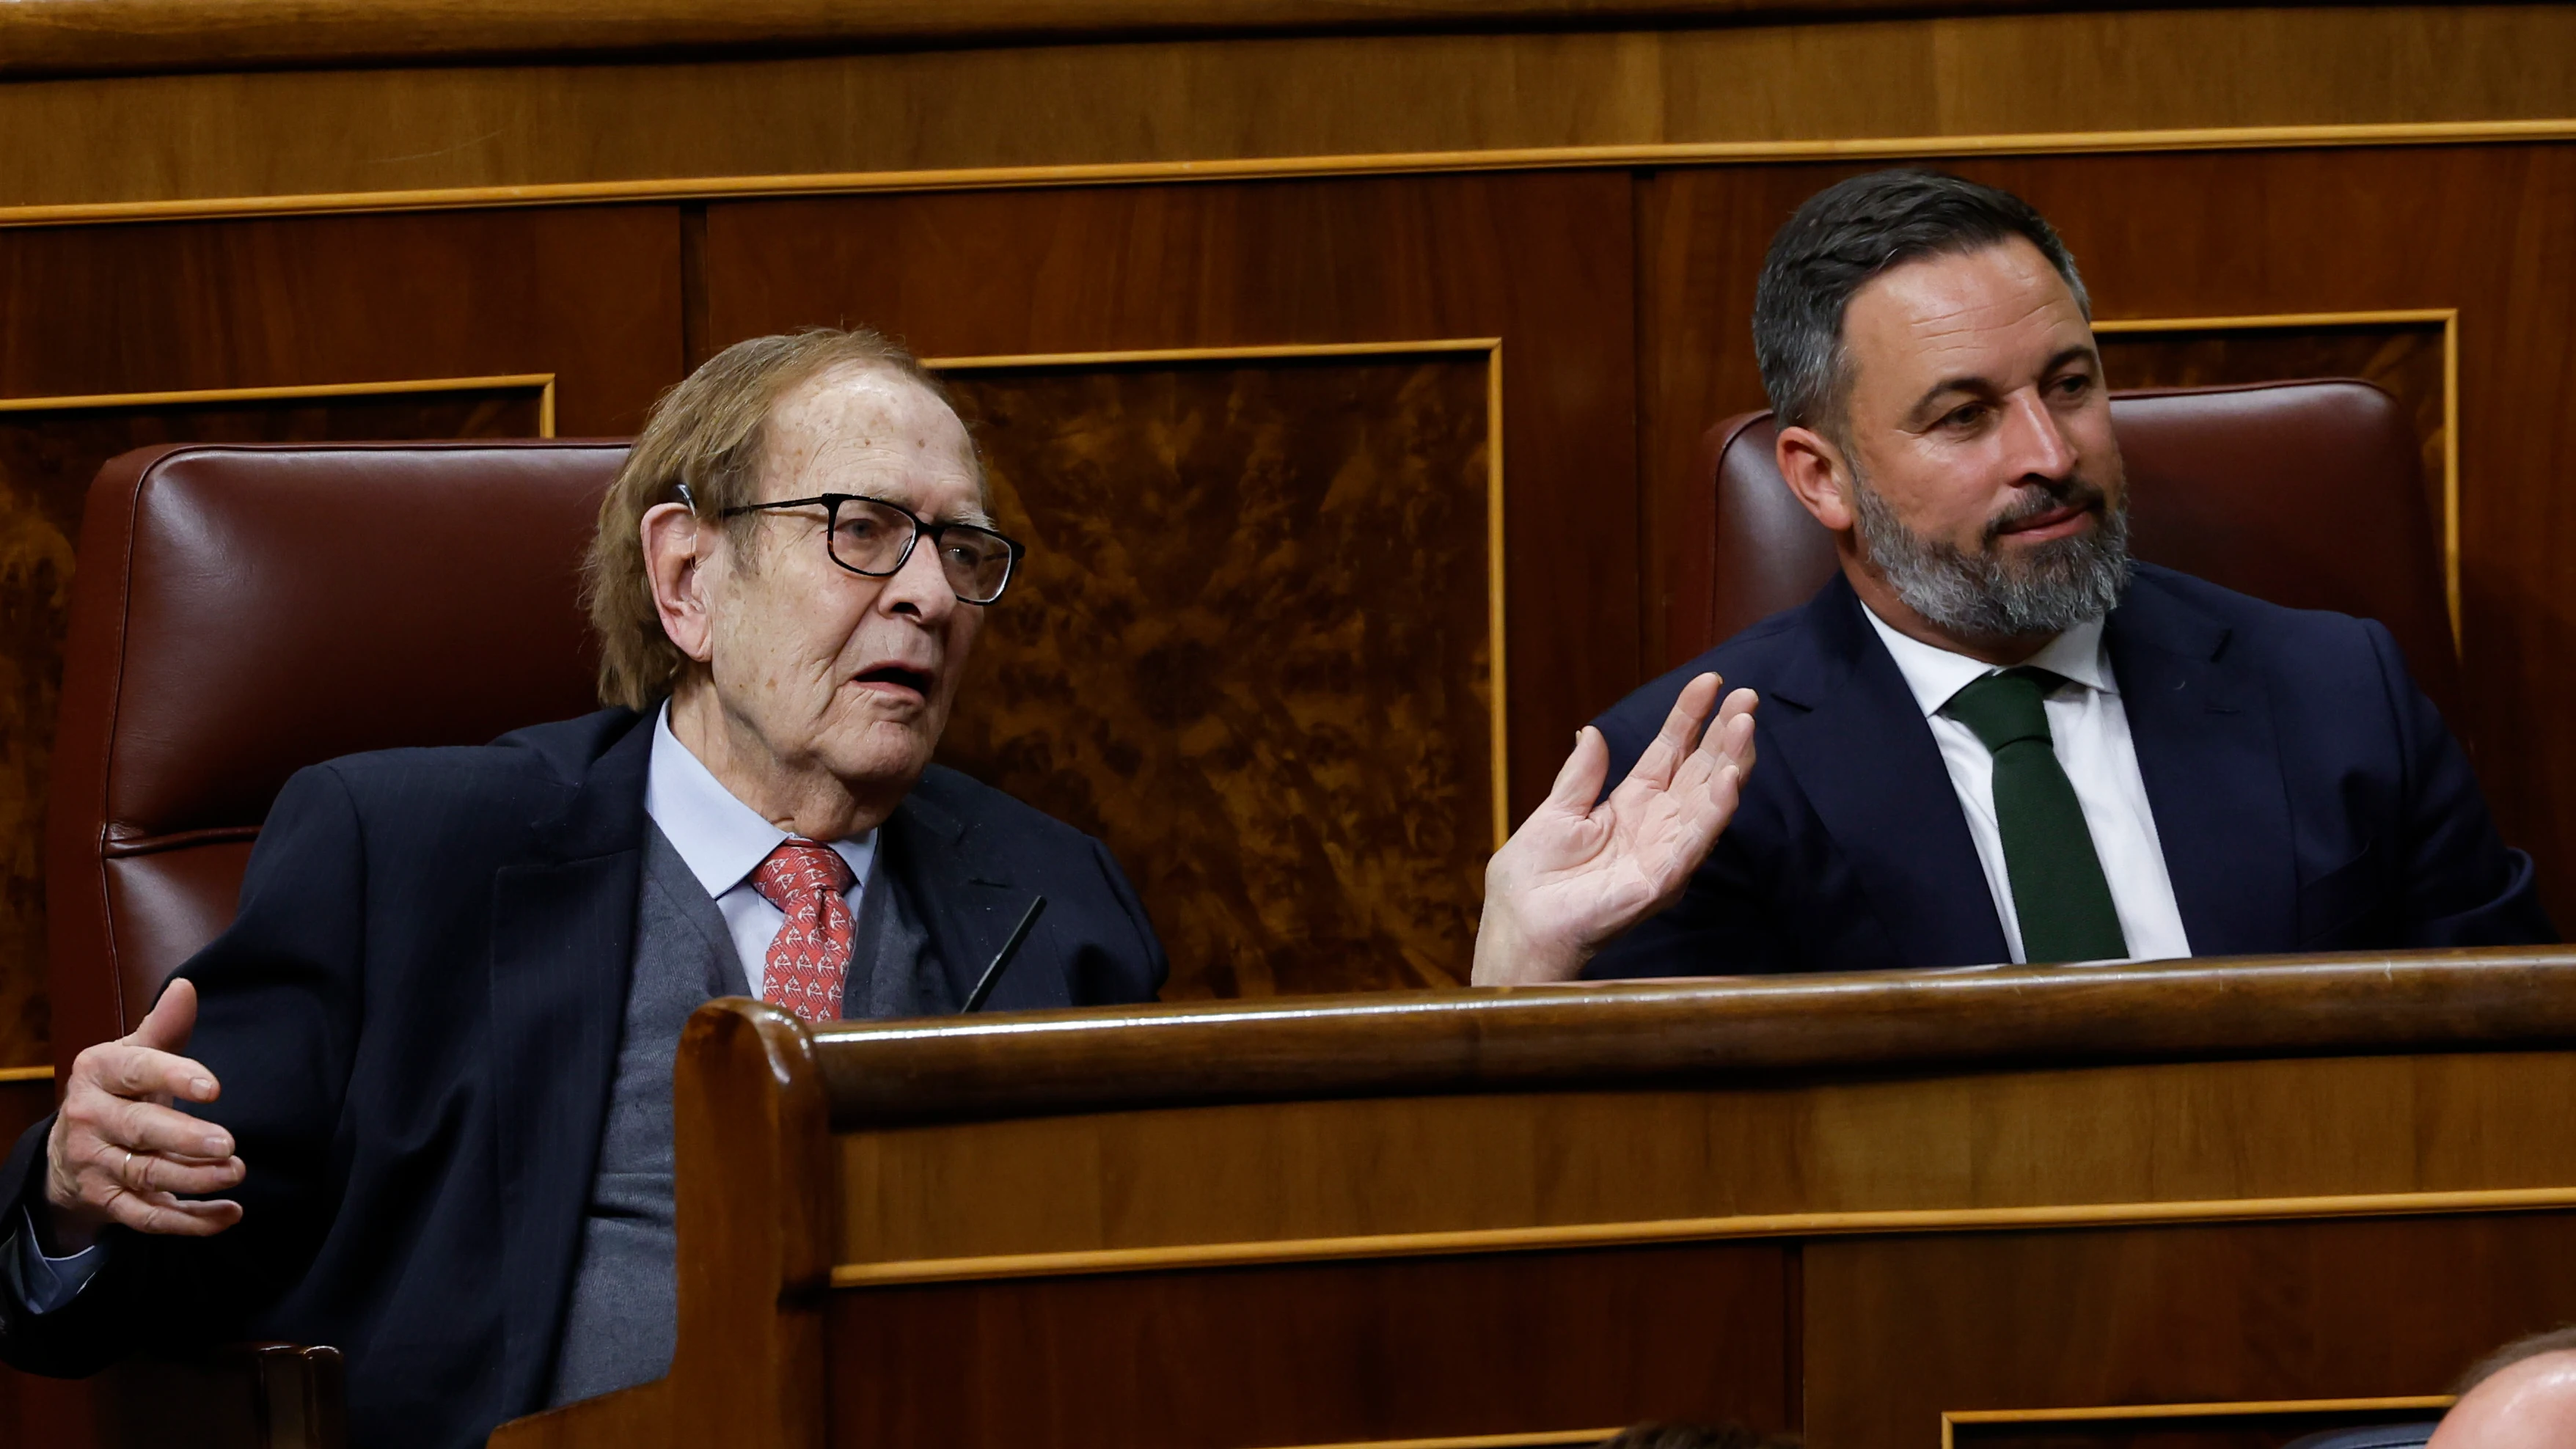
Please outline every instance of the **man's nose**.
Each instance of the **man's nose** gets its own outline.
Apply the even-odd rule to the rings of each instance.
[[[926,534],[917,539],[910,555],[896,573],[886,579],[877,607],[888,612],[910,613],[932,623],[944,617],[958,603],[939,563],[937,542]]]
[[[2015,476],[2062,480],[2074,474],[2078,455],[2061,428],[2057,415],[2033,392],[2026,391],[2013,397],[2007,405],[2002,436],[2005,469]]]

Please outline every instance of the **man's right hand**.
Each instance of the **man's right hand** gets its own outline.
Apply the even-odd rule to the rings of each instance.
[[[208,1068],[181,1055],[195,1026],[198,999],[191,981],[173,980],[133,1034],[85,1049],[77,1058],[47,1145],[46,1210],[39,1215],[38,1233],[49,1256],[63,1256],[85,1249],[109,1222],[145,1233],[197,1236],[219,1233],[241,1220],[242,1208],[233,1201],[186,1201],[175,1195],[218,1192],[240,1184],[246,1173],[230,1132],[171,1106],[174,1099],[204,1104],[218,1098],[220,1086]]]

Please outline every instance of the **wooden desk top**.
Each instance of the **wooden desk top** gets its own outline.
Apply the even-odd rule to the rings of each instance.
[[[954,1022],[838,1025],[811,1033],[835,1129],[1256,1101],[1625,1086],[2161,1061],[2547,1047],[2576,1041],[2576,951],[2509,948],[2412,954],[2216,959],[2092,967],[1996,967],[1526,989],[1376,994],[1031,1013]]]

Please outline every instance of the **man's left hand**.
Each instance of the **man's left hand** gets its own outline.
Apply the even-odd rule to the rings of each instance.
[[[1610,751],[1599,730],[1586,725],[1549,796],[1490,860],[1472,975],[1476,985],[1537,984],[1571,980],[1599,947],[1678,898],[1734,813],[1742,780],[1754,764],[1754,692],[1740,688],[1727,698],[1703,736],[1700,731],[1723,688],[1719,675],[1703,673],[1686,685],[1661,730],[1620,785],[1603,800]]]

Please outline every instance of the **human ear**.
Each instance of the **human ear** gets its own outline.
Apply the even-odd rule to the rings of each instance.
[[[700,520],[689,507],[675,502],[655,506],[642,515],[640,533],[647,578],[664,633],[686,656],[702,665],[712,657],[712,631],[706,597],[706,562],[700,555],[702,535]]]
[[[1777,467],[1793,496],[1828,530],[1839,534],[1850,530],[1856,522],[1848,491],[1849,469],[1840,449],[1816,430],[1795,426],[1781,429],[1774,449]]]

